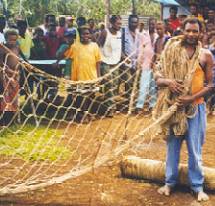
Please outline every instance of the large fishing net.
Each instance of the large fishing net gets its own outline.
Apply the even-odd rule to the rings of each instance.
[[[107,74],[93,81],[79,82],[74,82],[50,75],[19,59],[8,49],[1,45],[1,48],[4,52],[0,69],[1,83],[1,112],[0,143],[0,195],[19,193],[37,189],[66,181],[94,170],[100,166],[109,163],[118,162],[124,154],[137,154],[140,149],[145,145],[149,144],[157,133],[159,123],[168,118],[175,110],[174,106],[164,115],[156,120],[152,120],[151,116],[146,117],[135,113],[135,108],[136,102],[139,92],[139,82],[141,71],[137,69],[136,73],[130,73],[128,68],[124,66],[126,60],[115,67]],[[147,102],[153,97],[149,95],[145,104],[147,109]],[[156,89],[152,87],[147,91],[150,95],[150,90]]]

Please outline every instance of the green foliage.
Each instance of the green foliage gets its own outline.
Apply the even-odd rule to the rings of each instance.
[[[141,15],[142,16],[153,16],[157,18],[158,20],[160,17],[160,9],[161,9],[159,4],[151,2],[152,3],[145,1],[147,2],[144,2],[140,4],[139,5],[137,8],[137,14]]]
[[[22,6],[21,13],[23,17],[27,17],[29,22],[30,26],[34,26],[42,24],[43,20],[44,14],[49,13],[53,13],[57,15],[63,15],[63,14],[67,15],[84,16],[88,18],[94,18],[103,21],[104,19],[105,11],[104,0],[22,0]],[[152,3],[152,1],[148,0],[135,0],[135,2],[137,13],[141,15],[154,16],[158,17],[160,14],[160,9],[159,4]],[[132,11],[132,0],[111,0],[111,13],[113,14],[126,15]],[[20,7],[19,0],[8,0],[8,8],[11,14],[15,16],[20,13]]]
[[[62,132],[60,131],[56,131],[50,128],[47,131],[45,127],[38,127],[36,130],[33,125],[27,125],[21,128],[17,126],[13,126],[6,129],[0,133],[0,155],[12,156],[16,156],[24,160],[29,161],[35,161],[39,160],[41,161],[45,160],[54,161],[60,157],[60,159],[67,159],[69,155],[70,151],[63,146],[58,143],[60,137]]]

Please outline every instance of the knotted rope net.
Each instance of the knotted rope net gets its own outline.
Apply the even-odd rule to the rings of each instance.
[[[1,45],[1,49],[4,53],[1,63],[0,71],[1,81],[1,112],[0,117],[2,125],[0,129],[0,195],[12,194],[34,190],[66,181],[94,170],[100,166],[109,163],[118,162],[123,154],[138,154],[138,148],[145,144],[149,144],[157,133],[159,124],[169,118],[177,110],[177,105],[173,105],[167,113],[155,120],[152,120],[151,116],[146,118],[134,113],[136,103],[139,92],[139,81],[141,72],[138,68],[136,72],[130,73],[130,69],[123,66],[126,60],[112,69],[105,75],[93,81],[79,82],[74,82],[50,75],[16,57],[11,51]],[[156,97],[148,95],[146,103]],[[155,89],[154,87],[149,87],[147,93]],[[113,114],[112,118],[109,117]]]

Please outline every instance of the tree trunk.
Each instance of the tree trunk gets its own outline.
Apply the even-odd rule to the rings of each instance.
[[[109,20],[110,12],[110,8],[111,0],[104,0],[105,10],[105,23],[106,29],[109,25]]]
[[[132,0],[132,14],[136,14],[136,7],[135,0]]]

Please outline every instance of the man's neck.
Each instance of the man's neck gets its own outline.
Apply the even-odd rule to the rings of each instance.
[[[91,41],[84,42],[86,41],[82,41],[80,42],[84,45],[88,45],[90,42]]]
[[[110,33],[114,34],[115,36],[117,33],[117,32],[114,28],[110,27],[112,28],[109,28]]]
[[[191,45],[187,44],[186,43],[185,48],[187,51],[188,55],[190,59],[192,58],[196,50],[197,45]]]
[[[128,27],[129,31],[133,33],[137,32],[136,31],[136,30],[137,29]]]
[[[185,44],[185,48],[189,50],[195,50],[197,45],[195,45]]]
[[[155,30],[149,30],[149,34],[154,34],[155,32]]]

